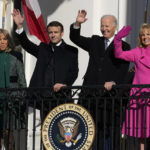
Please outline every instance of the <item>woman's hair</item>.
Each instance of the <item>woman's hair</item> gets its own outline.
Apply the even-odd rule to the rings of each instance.
[[[8,45],[5,51],[8,52],[9,52],[14,48],[14,44],[12,39],[8,31],[4,29],[0,29],[0,37],[2,33],[6,38],[8,41]]]
[[[138,46],[141,48],[145,47],[144,46],[142,42],[141,36],[142,36],[144,29],[145,29],[149,30],[150,33],[150,25],[150,24],[144,23],[143,23],[140,28],[138,39]]]

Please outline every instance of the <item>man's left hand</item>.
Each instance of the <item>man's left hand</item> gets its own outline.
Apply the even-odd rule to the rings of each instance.
[[[54,91],[57,92],[63,87],[68,86],[66,84],[56,83],[53,87]]]
[[[113,85],[115,85],[117,84],[113,81],[109,81],[111,82],[105,82],[104,87],[107,91],[110,91],[111,90]]]

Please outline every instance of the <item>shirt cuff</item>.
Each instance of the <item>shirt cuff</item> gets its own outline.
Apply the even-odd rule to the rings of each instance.
[[[75,26],[75,22],[73,25],[74,30],[75,29],[80,29],[80,27],[79,26]]]
[[[23,28],[19,29],[16,29],[16,32],[17,34],[21,34],[23,32]]]
[[[116,85],[116,82],[112,81],[110,81],[114,84],[112,85]]]

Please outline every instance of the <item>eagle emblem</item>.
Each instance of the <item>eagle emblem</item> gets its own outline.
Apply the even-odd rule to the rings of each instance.
[[[60,135],[57,135],[57,139],[58,139],[60,143],[65,144],[66,147],[71,147],[73,143],[74,146],[81,138],[82,137],[82,133],[79,133],[78,136],[77,136],[79,124],[79,121],[75,119],[72,117],[67,117],[65,118],[64,118],[58,122],[59,132],[60,130]],[[76,138],[76,139],[73,138],[77,137]],[[60,136],[61,134],[61,138]]]

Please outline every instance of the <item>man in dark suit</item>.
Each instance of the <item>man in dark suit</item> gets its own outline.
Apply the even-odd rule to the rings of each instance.
[[[64,33],[64,29],[62,24],[61,23],[57,21],[53,21],[48,24],[47,29],[48,35],[51,43],[47,44],[42,42],[38,45],[35,44],[28,39],[24,30],[23,29],[23,25],[24,17],[21,15],[19,10],[14,9],[13,13],[12,14],[14,21],[17,26],[16,35],[25,51],[26,51],[37,58],[37,60],[35,68],[33,74],[31,78],[29,87],[37,87],[35,88],[46,87],[53,88],[54,92],[49,89],[49,90],[44,89],[43,91],[41,90],[36,92],[35,90],[30,89],[28,96],[32,97],[27,99],[31,99],[38,99],[36,102],[36,106],[34,106],[33,101],[34,100],[30,101],[29,105],[32,107],[36,107],[36,108],[41,109],[41,114],[42,120],[49,111],[53,108],[60,104],[67,102],[72,102],[72,98],[71,100],[70,95],[71,90],[59,90],[63,87],[72,85],[76,79],[78,75],[78,49],[65,43],[63,39],[62,38]],[[41,99],[44,99],[44,106],[42,107]],[[37,93],[40,93],[41,98],[37,96],[36,97]]]
[[[63,39],[62,38],[64,33],[64,29],[62,24],[58,21],[54,21],[48,24],[47,29],[48,34],[50,39],[50,43],[49,44],[43,43],[41,41],[40,45],[37,45],[33,43],[28,39],[24,30],[23,29],[23,25],[24,17],[21,15],[19,10],[14,9],[13,14],[13,19],[17,26],[17,36],[23,48],[32,55],[36,57],[37,59],[36,65],[30,83],[30,87],[49,87],[53,86],[54,91],[57,92],[63,87],[65,86],[72,85],[76,79],[78,75],[78,49],[65,43]]]
[[[85,74],[84,79],[83,85],[104,85],[105,89],[109,91],[111,90],[113,85],[118,84],[124,83],[125,74],[127,73],[129,65],[129,63],[121,60],[114,57],[114,51],[113,40],[115,32],[117,28],[117,21],[115,17],[111,15],[106,15],[101,18],[101,24],[100,29],[103,36],[94,35],[91,37],[85,37],[80,35],[81,25],[83,23],[87,20],[86,16],[86,12],[85,10],[81,10],[80,12],[79,10],[75,23],[71,25],[70,30],[70,39],[77,45],[89,53],[89,61],[87,70]],[[119,136],[117,137],[119,138],[115,137],[115,141],[113,143],[107,141],[110,141],[110,136],[114,134],[112,134],[111,117],[112,110],[111,109],[112,104],[111,102],[107,104],[107,108],[106,113],[107,118],[104,118],[104,106],[102,106],[98,113],[99,113],[98,118],[98,124],[97,133],[100,135],[97,136],[98,141],[97,144],[98,146],[93,149],[101,150],[105,149],[103,148],[105,147],[109,149],[109,144],[111,143],[111,148],[113,144],[113,146],[114,150],[119,150],[120,148],[119,142],[120,138],[120,132],[116,133],[115,134]],[[123,41],[122,40],[123,50],[130,50],[130,45]],[[117,125],[118,122],[118,130],[120,130],[119,123],[119,118],[115,113],[115,120],[114,120]],[[106,132],[105,130],[106,135],[104,135],[104,119],[106,119],[106,124],[105,122],[106,127],[108,127]],[[106,145],[104,147],[104,137],[106,137],[106,142],[105,140]],[[89,96],[86,91],[87,97],[88,100]],[[91,108],[94,109],[91,112],[92,114],[95,108]],[[118,101],[115,101],[115,106],[117,102]],[[104,97],[105,93],[103,93]],[[96,108],[96,105],[92,105],[95,106]]]

